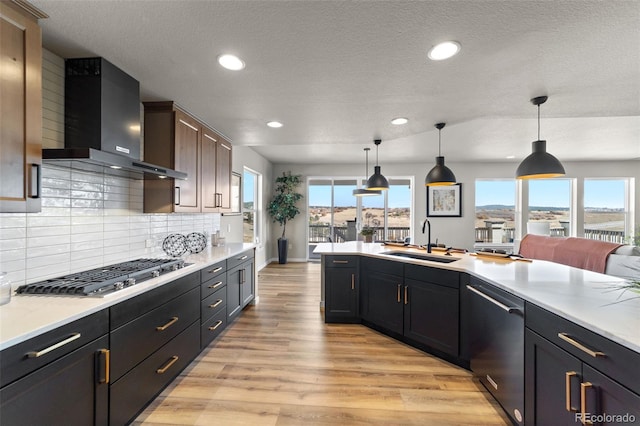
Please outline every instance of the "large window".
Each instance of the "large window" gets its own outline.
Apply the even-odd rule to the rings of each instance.
[[[475,242],[480,243],[509,243],[513,242],[515,231],[516,195],[516,183],[514,179],[508,180],[476,180],[475,186]]]
[[[249,243],[260,243],[259,232],[259,224],[261,223],[259,219],[260,212],[259,205],[260,194],[259,190],[260,188],[259,181],[260,175],[252,170],[245,168],[243,175],[242,205],[243,223],[243,241]]]
[[[584,210],[583,214],[584,228],[584,237],[586,238],[623,243],[626,234],[630,234],[628,192],[628,181],[624,179],[584,179]]]
[[[571,179],[539,179],[537,180],[529,180],[529,193],[528,212],[527,233],[551,236],[571,236],[571,207],[572,203],[571,190]]]

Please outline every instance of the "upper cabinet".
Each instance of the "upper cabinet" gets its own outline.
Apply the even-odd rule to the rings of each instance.
[[[42,58],[41,31],[37,20],[48,16],[27,3],[2,1],[0,7],[0,105],[0,212],[39,212],[41,208],[42,119],[42,85],[41,78]]]
[[[185,180],[164,179],[145,177],[144,186],[144,212],[150,213],[183,212],[223,212],[230,209],[231,144],[178,106],[173,102],[144,102],[144,157],[146,161],[187,173],[189,177]]]

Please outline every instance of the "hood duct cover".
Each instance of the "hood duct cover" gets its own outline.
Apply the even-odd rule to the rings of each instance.
[[[165,167],[151,164],[140,161],[140,109],[139,82],[103,58],[65,59],[65,149],[43,149],[43,159],[50,163],[54,162],[85,170],[97,170],[101,167],[107,167],[112,170],[125,170],[128,177],[137,178],[147,175],[186,179],[188,174]]]

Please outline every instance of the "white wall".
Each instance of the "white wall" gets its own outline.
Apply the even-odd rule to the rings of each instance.
[[[455,173],[458,182],[462,183],[462,218],[429,218],[433,243],[437,237],[440,242],[450,246],[472,249],[474,242],[475,212],[475,178],[514,178],[517,163],[448,163],[448,167]],[[580,181],[586,177],[633,177],[636,181],[634,198],[635,225],[640,224],[640,160],[611,162],[563,162],[568,178],[575,178]],[[423,184],[425,175],[434,164],[385,164],[382,158],[381,164],[383,176],[415,176],[414,201],[414,242],[418,244],[426,244],[426,237],[420,233],[421,224],[426,214],[426,190]],[[304,177],[311,176],[359,177],[353,173],[362,169],[361,164],[339,165],[329,164],[311,165],[275,164],[274,175],[278,175],[285,170]],[[300,202],[301,214],[287,225],[287,236],[294,246],[290,248],[289,257],[293,259],[305,259],[307,247],[306,241],[307,235],[306,223],[307,211],[306,186],[300,190],[306,197]],[[281,231],[279,225],[275,224],[271,226],[274,242]]]

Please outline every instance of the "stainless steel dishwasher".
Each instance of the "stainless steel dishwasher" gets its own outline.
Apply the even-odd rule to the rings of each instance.
[[[517,424],[523,424],[524,418],[524,301],[521,299],[471,276],[470,285],[466,286],[469,296],[471,308],[470,343],[470,364],[471,370]]]

